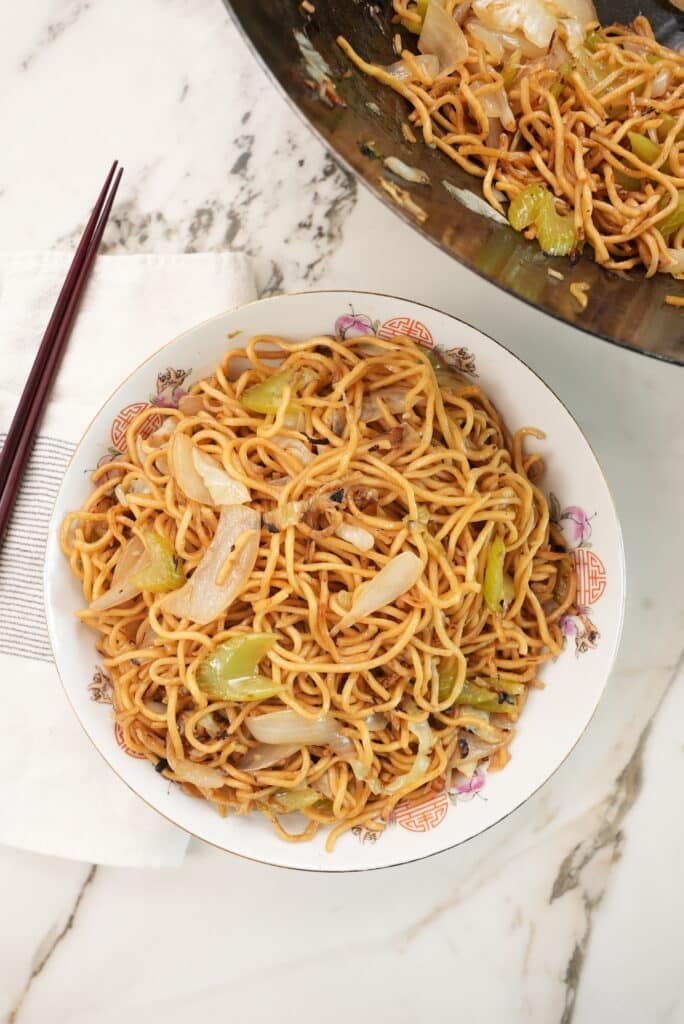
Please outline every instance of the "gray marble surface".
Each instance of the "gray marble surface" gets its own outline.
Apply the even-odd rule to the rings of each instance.
[[[409,1022],[463,1018],[484,1022],[683,1022],[681,928],[684,900],[678,874],[684,840],[680,793],[682,762],[682,445],[681,371],[611,347],[518,304],[454,264],[397,221],[334,163],[266,79],[217,0],[27,0],[0,9],[0,236],[3,249],[71,247],[79,234],[88,202],[114,155],[126,165],[124,188],[105,242],[110,252],[243,250],[253,257],[261,293],[320,287],[359,288],[406,295],[453,312],[497,338],[527,361],[567,403],[603,462],[623,520],[630,587],[623,644],[606,696],[585,738],[555,778],[514,817],[458,850],[391,872],[337,877],[303,875],[257,866],[194,844],[182,869],[162,872],[102,868],[0,849],[0,1020],[8,1024],[87,1024],[118,1021],[173,1024],[223,1014],[249,1021],[345,1022],[349,1017]]]

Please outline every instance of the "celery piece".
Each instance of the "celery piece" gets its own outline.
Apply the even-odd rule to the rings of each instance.
[[[666,239],[684,224],[684,190],[679,190],[678,195],[678,203],[675,209],[663,220],[654,225]],[[663,207],[669,203],[669,195],[664,198]]]
[[[145,547],[150,559],[139,571],[130,576],[128,583],[143,590],[154,593],[164,593],[176,589],[185,583],[185,577],[179,566],[179,562],[170,543],[163,537],[154,531],[144,531],[143,536]]]
[[[508,212],[509,222],[516,231],[521,231],[528,227],[535,222],[538,212],[547,192],[544,186],[540,184],[533,184],[524,189],[511,201]]]
[[[592,53],[595,53],[599,45],[603,42],[603,38],[599,30],[595,29],[587,35],[584,44],[587,49]]]
[[[294,376],[292,370],[284,370],[273,375],[247,389],[240,397],[239,401],[242,406],[250,411],[265,414],[276,415],[281,405],[286,387],[289,386],[294,394]],[[292,400],[288,407],[288,413],[295,413],[299,411],[299,407]]]
[[[576,240],[572,216],[559,214],[556,210],[553,198],[550,192],[546,191],[545,197],[541,203],[535,221],[538,242],[542,250],[549,255],[567,255],[576,248]]]
[[[415,8],[412,8],[412,13],[418,14],[420,18],[420,24],[407,19],[399,18],[401,25],[414,34],[419,35],[421,31],[428,5],[428,0],[416,0]]]
[[[504,542],[501,536],[497,536],[492,543],[487,554],[483,587],[483,593],[486,605],[493,612],[501,612],[504,602],[504,570],[505,548]]]
[[[272,633],[249,633],[233,637],[221,644],[202,661],[197,672],[198,683],[202,691],[218,699],[242,701],[249,700],[261,700],[279,693],[282,687],[269,678],[255,674],[257,665],[273,646],[278,638]]]
[[[274,800],[283,813],[290,813],[302,810],[319,803],[323,803],[324,799],[318,791],[308,788],[300,789],[281,789],[276,791],[273,795]]]

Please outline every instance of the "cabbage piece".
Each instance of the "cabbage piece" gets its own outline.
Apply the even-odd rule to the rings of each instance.
[[[408,729],[418,738],[418,751],[414,762],[409,772],[394,779],[386,788],[385,793],[392,794],[407,788],[415,788],[420,784],[427,772],[430,760],[429,753],[434,745],[435,737],[427,721],[417,722],[408,722]]]
[[[434,0],[428,0],[427,7],[418,43],[418,49],[423,54],[433,54],[439,59],[439,76],[448,75],[466,60],[468,53],[468,43],[461,27],[451,15],[447,14],[443,7]]]
[[[537,47],[545,49],[549,46],[554,33],[558,27],[558,20],[542,0],[473,0],[472,9],[479,19],[490,29],[504,33],[513,33],[520,30],[528,40]]]

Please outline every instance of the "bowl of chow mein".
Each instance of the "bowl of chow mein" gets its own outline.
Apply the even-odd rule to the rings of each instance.
[[[317,870],[357,870],[405,863],[461,843],[507,816],[543,784],[569,754],[593,715],[617,652],[624,600],[623,550],[615,509],[599,464],[570,413],[533,372],[493,340],[442,312],[399,298],[357,292],[327,291],[266,298],[208,320],[170,342],[122,383],[95,418],[73,456],[54,509],[46,565],[46,600],[51,643],[66,694],[90,739],[115,772],[149,805],[190,833],[222,849],[274,864]]]
[[[390,209],[460,262],[519,298],[567,322],[612,341],[664,359],[684,363],[684,17],[681,1],[589,0],[390,0],[374,3],[226,0],[235,20],[273,78],[326,144]]]

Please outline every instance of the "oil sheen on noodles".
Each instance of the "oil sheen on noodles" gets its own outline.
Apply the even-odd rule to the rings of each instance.
[[[386,67],[367,62],[343,37],[337,42],[357,68],[399,93],[408,103],[404,137],[415,140],[413,128],[418,129],[425,143],[438,148],[470,174],[481,180],[485,201],[550,255],[570,255],[589,244],[598,263],[613,271],[644,270],[648,277],[660,271],[684,279],[684,55],[657,43],[647,18],[639,17],[630,25],[599,26],[592,0],[393,0],[397,33],[394,46],[400,59]],[[417,35],[418,54],[404,44]]]
[[[562,650],[559,616],[574,603],[575,575],[538,484],[541,456],[525,451],[525,438],[544,436],[532,427],[510,434],[484,391],[403,337],[312,338],[302,343],[258,335],[243,350],[227,352],[214,375],[195,384],[178,409],[148,408],[128,426],[125,454],[93,472],[93,491],[82,509],[67,516],[61,540],[88,604],[79,617],[98,633],[97,646],[113,684],[114,711],[127,746],[191,795],[211,801],[222,814],[261,811],[286,840],[305,840],[329,826],[328,849],[342,832],[357,825],[381,831],[400,799],[415,799],[471,777],[478,767],[504,768],[519,715],[544,663]],[[165,418],[151,435],[149,416]]]

